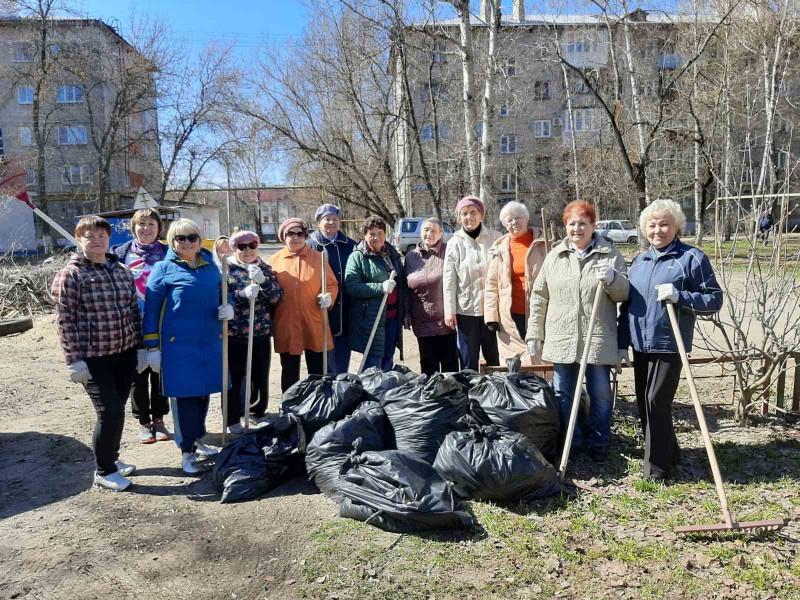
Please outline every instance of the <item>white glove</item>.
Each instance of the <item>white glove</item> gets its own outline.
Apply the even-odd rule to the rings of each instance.
[[[665,301],[673,304],[677,303],[679,297],[679,293],[676,287],[672,284],[662,284],[655,286],[658,294],[657,301]]]
[[[68,375],[70,380],[75,383],[86,385],[92,378],[87,365],[84,361],[80,360],[72,363],[67,366]]]
[[[396,282],[392,279],[388,279],[382,283],[383,290],[385,294],[389,294],[393,291],[396,286]]]
[[[147,366],[155,373],[160,373],[161,367],[161,351],[156,349],[157,350],[149,350],[147,353]]]
[[[623,349],[618,349],[618,357],[616,369],[617,373],[621,373],[623,364],[630,368],[632,365],[629,357],[629,353],[627,348]]]
[[[535,339],[527,341],[528,354],[531,356],[540,355],[542,350],[543,344],[542,340]]]
[[[332,297],[330,293],[318,294],[319,304],[321,309],[327,309],[331,307],[333,303]]]
[[[260,267],[256,264],[249,264],[247,267],[248,277],[257,284],[260,285],[266,281],[266,277]]]
[[[228,304],[223,304],[218,307],[218,319],[223,321],[227,321],[233,319],[234,315],[234,310],[232,305]]]
[[[607,285],[614,281],[615,273],[613,266],[608,261],[600,261],[595,265],[594,270],[595,276],[597,280]]]
[[[244,289],[239,292],[241,296],[249,300],[255,299],[261,291],[261,287],[257,284],[249,284]]]
[[[145,349],[137,349],[137,364],[136,369],[137,373],[141,373],[146,370],[148,365],[147,362],[147,357],[148,351]]]

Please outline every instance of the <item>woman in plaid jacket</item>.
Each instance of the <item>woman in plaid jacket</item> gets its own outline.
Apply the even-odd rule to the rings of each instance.
[[[68,263],[57,275],[52,286],[59,335],[71,381],[83,384],[98,414],[92,441],[96,466],[94,485],[120,492],[132,484],[128,477],[136,467],[118,460],[125,415],[125,405],[136,369],[144,367],[144,350],[140,351],[137,359],[137,348],[142,348],[142,317],[139,308],[132,274],[119,261],[115,255],[108,253],[112,228],[106,220],[95,216],[82,218],[76,226],[75,235],[80,244],[79,252],[72,254]]]

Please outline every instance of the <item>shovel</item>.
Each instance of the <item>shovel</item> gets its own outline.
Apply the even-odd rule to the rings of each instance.
[[[249,302],[249,321],[248,336],[247,357],[245,381],[245,394],[244,403],[245,407],[244,416],[244,428],[246,434],[249,430],[250,404],[252,389],[251,379],[252,373],[252,360],[253,354],[254,332],[255,306],[256,297],[252,297]],[[250,279],[249,282],[250,285],[255,284],[254,280]]]
[[[221,393],[222,399],[223,426],[222,427],[222,445],[224,446],[226,442],[228,395],[228,321],[222,321],[222,389]],[[223,244],[228,242],[228,236],[221,236],[214,241],[214,248],[221,265],[221,286],[222,304],[228,303],[228,272],[227,255],[220,251]]]
[[[389,293],[385,292],[382,299],[378,312],[365,348],[360,366],[357,374],[361,374],[365,368],[369,353],[379,324],[389,295]],[[393,281],[395,276],[395,271],[393,270],[390,275],[389,279]]]
[[[328,309],[322,308],[322,323],[323,327],[322,336],[322,375],[328,375],[328,351],[327,347],[328,343]],[[323,247],[321,261],[322,266],[321,271],[321,292],[323,296],[327,293],[327,252]]]

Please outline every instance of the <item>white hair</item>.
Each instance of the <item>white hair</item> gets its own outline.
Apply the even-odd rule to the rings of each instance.
[[[644,235],[646,228],[646,223],[654,217],[658,215],[668,215],[674,220],[679,236],[686,224],[686,217],[682,209],[678,203],[672,200],[666,199],[657,199],[650,204],[640,213],[639,224],[640,230]]]
[[[167,232],[166,240],[170,247],[175,248],[174,239],[176,235],[188,235],[193,233],[198,235],[202,241],[202,233],[196,222],[186,218],[180,218],[172,223]]]
[[[501,210],[499,217],[500,221],[504,226],[507,217],[514,212],[522,214],[529,220],[530,218],[529,212],[526,206],[522,203],[516,201],[512,201],[505,204]]]

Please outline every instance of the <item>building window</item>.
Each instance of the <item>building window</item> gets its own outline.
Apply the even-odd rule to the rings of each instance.
[[[502,173],[500,179],[500,188],[501,192],[512,192],[516,191],[517,186],[516,179],[516,175],[508,173]]]
[[[83,102],[83,84],[76,84],[74,85],[62,85],[57,87],[57,94],[56,103],[79,103]]]
[[[432,54],[432,59],[433,63],[444,64],[448,62],[447,57],[447,53],[448,49],[445,44],[434,44]]]
[[[21,146],[33,146],[33,141],[32,130],[28,127],[21,127],[19,131],[19,138]]]
[[[432,124],[424,124],[421,129],[420,134],[420,139],[423,141],[432,141],[434,138],[434,128]],[[447,140],[449,137],[449,131],[447,127],[443,124],[439,124],[438,129],[438,135],[439,139]]]
[[[36,185],[38,180],[36,170],[32,168],[26,168],[26,186],[32,186]]]
[[[550,176],[552,173],[552,162],[551,157],[547,156],[540,156],[535,158],[535,171],[537,175],[546,176]]]
[[[574,86],[574,93],[579,95],[583,95],[591,93],[591,89],[589,85],[588,85],[583,81],[577,81]]]
[[[595,41],[579,37],[580,33],[576,32],[570,32],[565,37],[566,41],[565,48],[566,53],[571,54],[589,53],[597,50],[597,42]]]
[[[516,60],[512,58],[505,60],[502,66],[502,70],[505,77],[516,77],[517,72],[516,71]]]
[[[15,47],[15,62],[32,62],[34,57],[33,52],[33,47],[28,44],[23,44]]]
[[[479,141],[482,139],[483,133],[483,123],[484,122],[480,121],[476,123],[476,134]]]
[[[65,167],[62,177],[62,183],[65,185],[77,185],[91,183],[91,178],[88,166],[76,165],[69,165]]]
[[[510,113],[510,101],[505,101],[500,105],[499,112],[499,116],[502,117],[508,117]]]
[[[33,86],[20,86],[18,89],[18,104],[33,104],[34,94],[34,90]]]
[[[785,169],[788,163],[789,157],[789,153],[783,150],[777,151],[776,164],[777,169],[781,170]]]
[[[501,138],[501,148],[500,150],[501,154],[515,154],[517,151],[517,146],[516,135],[502,135]]]
[[[535,81],[533,91],[533,98],[537,100],[546,100],[550,98],[550,81]]]
[[[548,120],[538,120],[534,122],[534,138],[551,138],[551,122]]]
[[[68,127],[58,127],[59,137],[59,145],[87,145],[87,134],[86,127],[82,126],[70,126]]]
[[[446,99],[446,86],[435,81],[432,85],[423,85],[420,89],[420,99],[422,102],[426,102],[433,98],[440,100]]]
[[[585,131],[593,130],[593,117],[591,109],[574,109],[573,112],[574,129],[576,132]],[[565,113],[565,123],[569,124],[569,115]]]

